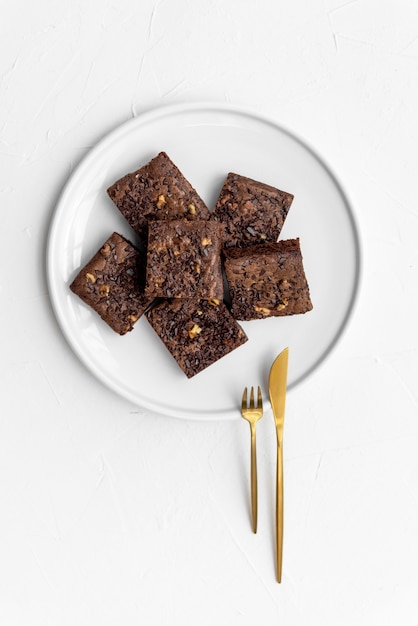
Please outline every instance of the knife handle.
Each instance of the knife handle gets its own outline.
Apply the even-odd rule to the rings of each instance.
[[[282,568],[283,546],[283,499],[283,445],[282,442],[277,445],[277,469],[276,492],[276,542],[277,582],[281,584]]]

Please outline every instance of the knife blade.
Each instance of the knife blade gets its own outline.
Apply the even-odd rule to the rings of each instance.
[[[276,552],[277,582],[281,583],[283,554],[283,521],[284,519],[283,510],[283,437],[286,397],[288,361],[289,348],[285,348],[274,361],[270,371],[269,380],[269,394],[275,423],[277,440],[277,461],[276,484]]]

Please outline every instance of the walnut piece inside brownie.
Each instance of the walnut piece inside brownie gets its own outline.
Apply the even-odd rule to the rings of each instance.
[[[113,233],[87,264],[81,269],[71,284],[70,289],[85,303],[98,313],[103,320],[118,334],[122,335],[132,330],[135,323],[154,299],[144,294],[146,257],[122,236],[117,233]]]
[[[202,371],[246,342],[247,337],[242,329],[230,313],[224,303],[216,299],[196,301],[189,299],[169,299],[160,303],[146,313],[146,317],[155,331],[185,374],[190,378]]]
[[[149,223],[149,234],[147,250],[146,294],[151,297],[161,297],[204,298],[208,299],[212,298],[223,299],[224,290],[221,261],[221,249],[220,228],[218,224],[208,221],[193,221],[177,220]]]
[[[235,248],[224,250],[225,258],[225,270],[231,301],[231,312],[237,320],[250,320],[276,316],[281,316],[304,313],[312,309],[308,284],[304,270],[299,239],[280,240],[278,243],[262,244],[241,249]]]
[[[147,238],[147,229],[149,221],[185,219],[190,220],[208,220],[210,215],[209,210],[200,196],[165,152],[160,152],[157,156],[139,169],[124,176],[108,188],[107,192],[110,197],[136,233],[142,243],[146,246]]]
[[[261,243],[276,242],[283,226],[294,197],[293,195],[261,182],[233,173],[229,173],[224,183],[210,219],[217,221],[222,224],[223,248],[244,247]]]

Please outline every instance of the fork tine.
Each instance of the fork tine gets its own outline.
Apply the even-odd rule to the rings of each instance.
[[[263,407],[261,391],[260,386],[258,386],[257,404],[257,408],[262,409]]]
[[[250,409],[254,409],[254,387],[251,387],[250,400]]]
[[[245,387],[242,398],[242,410],[245,410],[247,407],[247,387]]]

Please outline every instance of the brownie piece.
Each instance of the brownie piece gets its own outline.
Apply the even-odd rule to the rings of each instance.
[[[271,186],[234,173],[229,173],[222,188],[211,218],[221,223],[223,227],[223,248],[238,247],[244,247],[266,242],[276,242],[286,218],[294,196]]]
[[[147,254],[146,287],[145,292],[150,297],[176,297],[200,299],[216,298],[222,300],[224,289],[221,262],[221,247],[220,226],[216,223],[208,221],[165,220],[165,221],[150,222]]]
[[[123,335],[133,329],[134,324],[153,300],[144,294],[146,256],[135,248],[130,242],[117,233],[113,233],[94,256],[81,270],[70,285],[70,289],[98,313],[105,322],[118,334]]]
[[[248,340],[246,334],[231,315],[224,303],[216,299],[197,301],[189,299],[168,299],[147,311],[146,317],[157,334],[188,378],[192,377],[200,372],[240,346]]]
[[[312,309],[308,285],[304,270],[299,239],[280,240],[278,243],[261,244],[242,249],[236,248],[225,250],[225,271],[230,293],[232,313],[237,320],[248,320],[304,313]]]
[[[146,245],[147,239],[147,228],[148,222],[158,220],[173,220],[183,218],[190,220],[201,219],[209,219],[210,214],[208,208],[192,186],[165,152],[160,152],[156,157],[135,172],[127,174],[108,188],[107,193],[134,230],[143,244]]]

